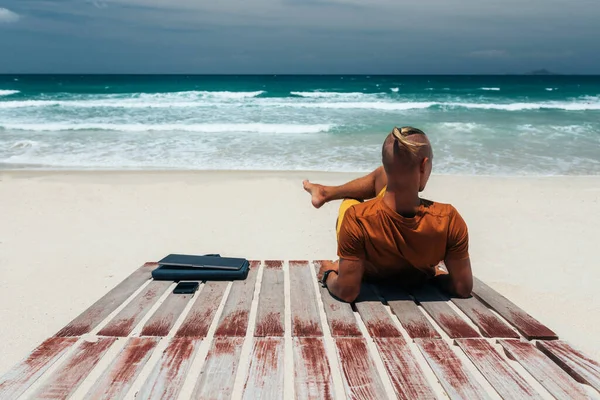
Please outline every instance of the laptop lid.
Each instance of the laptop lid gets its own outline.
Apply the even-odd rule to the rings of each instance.
[[[158,261],[159,266],[187,268],[191,268],[225,270],[240,270],[248,261],[242,258],[233,258],[209,256],[186,255],[178,254],[171,254]]]

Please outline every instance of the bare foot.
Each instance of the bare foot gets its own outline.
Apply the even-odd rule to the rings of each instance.
[[[324,186],[322,185],[311,183],[307,180],[303,180],[303,186],[304,190],[311,194],[312,198],[311,201],[313,206],[318,209],[326,203],[326,191]]]

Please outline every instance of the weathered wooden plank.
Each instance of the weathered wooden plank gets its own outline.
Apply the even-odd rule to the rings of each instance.
[[[519,338],[519,334],[508,326],[487,307],[474,297],[468,298],[452,298],[452,302],[471,319],[476,326],[480,329],[483,336],[494,338]]]
[[[188,313],[185,319],[175,335],[177,337],[185,337],[204,338],[207,334],[214,317],[216,313],[229,282],[225,281],[211,281],[205,283],[201,291],[197,294],[197,298]]]
[[[323,338],[317,337],[297,337],[293,339],[294,363],[294,373],[295,393],[296,399],[302,400],[325,399],[331,399],[335,398],[331,372],[324,345]]]
[[[102,336],[125,337],[129,335],[135,327],[143,318],[173,282],[161,281],[153,281],[141,292],[106,325],[97,334]]]
[[[342,302],[332,297],[326,288],[320,287],[319,289],[331,334],[333,337],[358,336],[362,336],[352,309],[350,304]],[[317,271],[319,270],[321,263],[320,259],[313,262]]]
[[[191,364],[201,343],[202,339],[187,337],[173,338],[162,355],[160,360],[144,383],[137,397],[144,399],[175,399],[179,394]]]
[[[91,399],[98,400],[102,399],[109,400],[123,399],[146,363],[150,357],[159,340],[158,338],[130,338],[117,357],[103,373],[86,395],[84,399]]]
[[[347,337],[339,337],[335,339],[338,357],[342,366],[344,386],[348,399],[382,399],[387,397],[385,391],[383,384],[379,376],[375,365],[368,351],[365,339],[361,338]]]
[[[510,323],[529,340],[534,339],[557,339],[558,337],[555,333],[509,300],[500,294],[480,280],[474,277],[473,295],[499,314]]]
[[[261,288],[254,335],[258,337],[273,336],[284,336],[284,276],[282,268],[283,261],[265,261],[265,266],[262,279]]]
[[[314,286],[314,281],[316,277],[310,267],[308,261],[290,261],[290,292],[291,306],[292,328],[292,336],[296,337],[319,336],[323,336]]]
[[[254,295],[256,279],[258,271],[260,265],[260,261],[250,261],[250,269],[247,278],[242,281],[234,281],[233,283],[215,332],[215,336],[245,336],[247,331],[249,315]]]
[[[36,392],[32,397],[35,399],[67,399],[77,388],[84,379],[91,371],[108,349],[116,340],[116,338],[100,338],[95,342],[89,342],[85,341],[78,346],[74,353],[51,374],[46,381]]]
[[[356,308],[368,331],[371,337],[401,337],[401,333],[394,324],[392,319],[386,310],[380,299],[368,284],[362,284],[360,293],[355,303]]]
[[[489,342],[484,339],[470,338],[472,339],[456,339],[455,342],[463,351],[491,385],[500,395],[504,400],[513,399],[517,400],[524,399],[540,399],[542,398],[528,382],[512,368],[506,360],[498,354]]]
[[[279,337],[262,337],[254,339],[254,345],[244,392],[243,399],[279,400],[284,398],[284,339]]]
[[[462,362],[449,346],[442,339],[415,339],[415,342],[444,389],[447,393],[450,399],[462,399],[466,400],[481,399],[488,399],[489,397],[484,388],[478,383],[473,375],[467,370]]]
[[[57,333],[55,336],[63,337],[72,336],[79,336],[89,332],[93,329],[126,300],[148,280],[151,278],[151,273],[158,265],[155,263],[146,263],[135,271],[96,302]]]
[[[431,285],[425,285],[413,290],[413,294],[417,300],[425,310],[448,335],[451,338],[461,338],[480,337],[480,335],[457,314],[447,303],[448,299],[443,296],[438,290]]]
[[[218,399],[223,400],[231,398],[235,379],[244,338],[240,337],[218,337],[213,340],[212,346],[208,353],[199,378],[193,392],[192,399],[200,399],[207,400]]]
[[[389,305],[393,313],[398,319],[403,327],[411,338],[441,338],[441,337],[410,296],[404,289],[388,285],[376,286],[379,292]]]
[[[375,342],[383,361],[384,365],[393,385],[397,398],[409,400],[416,399],[432,399],[436,397],[423,372],[405,340],[401,338],[374,338]]]
[[[141,333],[142,336],[158,336],[162,337],[167,336],[178,318],[194,295],[190,294],[180,294],[170,293],[165,300],[145,324]]]
[[[570,375],[579,382],[587,384],[591,386],[600,392],[600,363],[593,360],[571,346],[567,342],[561,341],[537,341],[536,346]]]
[[[544,387],[558,400],[567,399],[585,399],[589,398],[581,386],[556,364],[537,349],[532,344],[511,339],[502,339],[498,341],[502,346],[509,357],[517,361]]]
[[[0,399],[16,399],[35,382],[39,379],[40,376],[60,358],[78,339],[74,337],[54,337],[46,340],[34,350],[23,360],[0,378]]]

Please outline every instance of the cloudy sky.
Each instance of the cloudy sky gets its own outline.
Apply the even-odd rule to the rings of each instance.
[[[387,74],[474,73],[520,73],[542,68],[563,73],[600,74],[600,0],[90,0],[0,0],[0,73],[329,73]]]

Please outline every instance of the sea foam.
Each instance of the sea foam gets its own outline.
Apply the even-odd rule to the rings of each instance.
[[[327,132],[335,126],[331,124],[317,124],[313,125],[291,124],[274,124],[256,123],[238,124],[232,123],[190,124],[120,124],[98,123],[56,123],[34,124],[23,123],[25,124],[4,124],[0,125],[4,130],[17,130],[37,132],[85,131],[109,131],[132,132],[188,132],[211,133],[225,133],[229,132],[246,133],[294,134],[297,133],[312,133]]]

